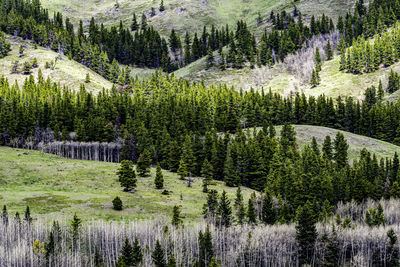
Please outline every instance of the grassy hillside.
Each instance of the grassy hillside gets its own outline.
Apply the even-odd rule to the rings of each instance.
[[[349,150],[348,152],[350,161],[353,160],[359,156],[360,152],[365,147],[369,152],[374,153],[380,158],[393,157],[395,152],[400,153],[400,147],[392,144],[375,139],[342,131],[339,132],[342,132],[349,145]],[[299,146],[301,149],[304,145],[311,144],[312,137],[316,137],[317,142],[321,146],[326,136],[329,135],[331,138],[333,140],[339,130],[324,127],[303,125],[296,125],[294,126],[296,133],[296,139]],[[277,134],[279,135],[282,127],[277,125]]]
[[[172,28],[175,28],[179,33],[201,31],[203,26],[212,24],[221,26],[227,24],[233,26],[237,20],[245,19],[251,26],[256,26],[256,19],[259,13],[263,18],[267,18],[271,10],[292,9],[293,5],[291,0],[190,0],[164,0],[166,10],[162,12],[159,11],[160,0],[90,0],[85,1],[73,0],[69,1],[55,0],[42,0],[42,5],[50,10],[50,14],[56,11],[60,11],[66,16],[70,17],[76,25],[81,18],[87,26],[92,16],[99,22],[109,26],[117,23],[121,20],[125,23],[130,23],[132,18],[133,13],[140,14],[144,13],[147,15],[149,24],[154,26],[164,33],[169,33]],[[302,0],[295,3],[305,15],[319,15],[323,13],[327,14],[335,19],[340,12],[342,14],[355,4],[355,0],[346,1],[342,0]],[[150,16],[152,6],[155,10],[155,16]],[[116,1],[119,3],[119,9],[115,7]]]
[[[123,192],[118,182],[116,172],[119,164],[64,159],[37,151],[32,151],[0,147],[0,203],[6,205],[13,212],[23,212],[27,204],[30,206],[35,216],[70,216],[76,212],[81,217],[94,219],[99,218],[108,220],[133,219],[150,219],[161,215],[170,216],[174,205],[182,205],[182,214],[187,221],[196,221],[201,217],[202,207],[206,199],[206,194],[202,192],[202,181],[198,178],[194,178],[193,188],[188,188],[185,181],[180,180],[177,175],[163,170],[166,189],[171,191],[170,195],[161,195],[162,190],[155,190],[153,181],[156,169],[151,169],[151,177],[142,178],[138,177],[137,190],[134,194]],[[124,211],[113,211],[111,199],[120,195],[125,207]],[[225,187],[220,181],[209,187],[221,191],[226,189],[232,199],[236,189]],[[247,189],[243,189],[244,194],[248,196],[251,191]]]
[[[17,81],[19,85],[22,85],[24,81],[28,76],[21,73],[15,74],[11,74],[11,68],[14,61],[18,60],[20,64],[20,71],[25,61],[32,61],[33,58],[37,58],[39,64],[38,68],[33,69],[31,73],[36,77],[39,69],[39,67],[42,71],[44,78],[50,77],[52,82],[56,82],[71,88],[75,88],[79,89],[80,85],[84,83],[87,89],[93,91],[100,91],[103,87],[108,89],[112,87],[112,83],[111,83],[96,73],[75,61],[71,60],[64,56],[58,61],[54,70],[50,69],[45,69],[45,63],[48,62],[54,61],[58,54],[48,49],[39,47],[35,49],[32,44],[26,41],[23,41],[19,38],[7,36],[7,41],[11,43],[12,50],[7,57],[0,59],[0,74],[8,78],[10,83]],[[22,58],[19,57],[19,47],[22,42],[26,47]],[[86,73],[90,73],[91,83],[85,83]]]

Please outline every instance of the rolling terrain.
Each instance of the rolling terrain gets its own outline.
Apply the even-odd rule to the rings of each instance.
[[[202,178],[194,178],[191,189],[187,187],[187,182],[179,179],[178,174],[163,171],[164,179],[164,189],[170,191],[169,195],[161,194],[163,190],[156,190],[154,184],[155,167],[151,169],[151,177],[138,177],[137,187],[134,194],[123,192],[118,181],[117,171],[119,164],[90,161],[83,161],[66,159],[36,151],[0,147],[0,202],[8,207],[10,211],[23,213],[26,206],[30,207],[34,217],[71,217],[75,213],[87,219],[124,220],[136,220],[157,218],[161,216],[171,217],[173,205],[182,206],[182,214],[186,222],[194,222],[201,219],[202,208],[208,194],[202,192]],[[224,186],[222,182],[215,181],[215,185],[209,187],[219,191],[226,190],[232,199],[236,189]],[[112,207],[112,200],[117,196],[121,197],[124,207],[124,211],[115,211]],[[243,188],[243,192],[247,198],[253,190]]]
[[[11,51],[8,55],[0,60],[0,74],[7,78],[8,78],[10,84],[14,84],[16,80],[21,87],[25,80],[30,75],[24,75],[22,72],[23,63],[27,61],[31,62],[35,57],[38,62],[38,67],[31,70],[31,74],[36,78],[40,69],[42,72],[44,79],[50,78],[52,82],[60,83],[63,86],[73,89],[79,90],[81,84],[84,84],[86,89],[90,91],[97,92],[104,88],[109,89],[112,87],[112,83],[93,71],[79,63],[73,60],[69,60],[67,56],[62,56],[62,59],[57,61],[54,69],[51,68],[45,69],[46,62],[53,62],[58,55],[59,54],[51,50],[41,47],[35,48],[30,42],[22,40],[19,38],[7,36],[7,40],[11,45]],[[19,73],[11,74],[11,69],[14,61],[19,61]],[[19,57],[19,48],[22,43],[25,47],[23,57]],[[85,79],[88,72],[90,76],[90,83],[85,83]]]

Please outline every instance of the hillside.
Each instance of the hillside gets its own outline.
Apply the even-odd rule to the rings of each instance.
[[[63,56],[62,59],[57,62],[54,70],[45,68],[46,62],[53,62],[58,55],[56,52],[40,47],[35,48],[29,41],[23,41],[19,38],[7,36],[7,40],[11,45],[12,50],[9,55],[2,59],[0,59],[0,74],[5,76],[11,84],[17,81],[21,87],[28,76],[21,73],[11,74],[12,63],[17,60],[19,61],[20,65],[19,69],[21,70],[22,66],[25,61],[32,61],[33,58],[37,58],[39,67],[32,69],[31,73],[36,79],[40,67],[45,79],[49,78],[54,82],[59,83],[70,88],[79,89],[80,85],[84,84],[87,89],[94,92],[102,90],[103,88],[110,89],[113,84],[88,68],[73,60],[69,60],[67,56]],[[25,46],[24,55],[21,59],[19,56],[19,47],[21,43]],[[88,72],[90,76],[90,83],[85,83],[85,79]]]
[[[103,23],[108,26],[117,24],[121,20],[125,23],[130,23],[132,19],[133,13],[137,13],[140,23],[140,14],[145,13],[148,19],[148,23],[158,29],[165,34],[169,33],[172,28],[176,29],[181,35],[186,31],[190,32],[201,31],[204,25],[212,25],[223,26],[227,24],[231,26],[235,25],[236,21],[243,19],[251,26],[256,26],[256,19],[259,13],[263,18],[267,18],[271,10],[280,10],[284,9],[291,10],[293,7],[292,1],[284,0],[232,0],[228,1],[220,0],[165,0],[164,3],[166,10],[162,12],[159,11],[160,1],[156,0],[149,1],[141,0],[132,1],[126,0],[89,0],[84,2],[77,0],[66,1],[58,0],[42,0],[42,5],[49,10],[51,14],[58,11],[71,18],[73,23],[77,24],[81,18],[86,26],[93,16],[98,22]],[[305,15],[319,15],[323,13],[335,18],[340,14],[343,14],[354,5],[355,1],[329,0],[302,0],[295,3]],[[155,8],[155,16],[151,17],[151,7]],[[117,1],[120,8],[114,7]]]
[[[352,161],[359,157],[361,150],[365,148],[371,153],[375,153],[377,157],[382,158],[392,158],[395,152],[400,153],[400,147],[392,144],[375,139],[342,131],[337,130],[330,128],[317,126],[301,125],[295,125],[294,128],[296,132],[296,140],[300,149],[304,146],[311,144],[312,137],[316,138],[317,142],[321,147],[324,140],[327,135],[329,135],[333,141],[338,131],[343,134],[349,145],[348,155],[351,162]],[[282,128],[282,126],[276,126],[278,136]]]
[[[64,159],[50,154],[43,154],[38,151],[33,151],[0,147],[0,201],[8,207],[11,212],[19,211],[21,214],[27,205],[29,205],[35,218],[41,215],[54,217],[72,216],[75,212],[87,219],[123,220],[149,219],[165,215],[170,217],[173,205],[181,205],[185,221],[191,222],[200,220],[203,205],[206,199],[206,194],[202,192],[202,183],[200,178],[194,178],[192,188],[188,188],[186,182],[179,179],[177,174],[163,171],[165,183],[164,188],[170,191],[170,195],[162,195],[160,190],[154,189],[154,181],[155,169],[151,170],[151,177],[142,178],[138,177],[138,186],[134,194],[122,192],[116,173],[119,164]],[[236,189],[226,187],[220,182],[216,182],[209,188],[216,189],[220,192],[225,189],[232,199]],[[113,211],[111,200],[119,195],[124,204],[125,209],[121,211]],[[243,188],[244,194],[248,196],[252,190]]]

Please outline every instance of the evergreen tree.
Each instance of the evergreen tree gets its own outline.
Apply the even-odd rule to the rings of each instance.
[[[8,218],[9,220],[8,215],[6,204],[5,206],[4,204],[2,212],[2,216],[3,224],[7,226],[8,224]]]
[[[226,185],[231,187],[238,186],[240,182],[239,183],[240,178],[234,164],[233,160],[231,156],[230,150],[229,149],[227,155],[226,160],[224,166],[224,180]]]
[[[161,0],[160,7],[159,8],[160,12],[163,12],[165,9],[164,2],[165,1]]]
[[[32,66],[30,62],[26,61],[27,62],[24,62],[22,70],[24,75],[29,75],[31,72]]]
[[[164,185],[164,180],[161,167],[159,164],[157,164],[155,180],[154,181],[156,189],[162,189]]]
[[[171,220],[172,225],[176,226],[177,227],[183,223],[182,219],[181,218],[181,211],[179,206],[175,205],[173,208],[172,222]]]
[[[11,70],[11,74],[15,74],[19,73],[19,61],[15,60],[17,61],[13,61]]]
[[[219,222],[221,226],[229,227],[231,225],[232,217],[232,210],[230,204],[230,200],[228,199],[226,191],[223,191],[219,202],[218,209],[218,214]]]
[[[77,245],[78,237],[79,239],[79,234],[82,222],[80,218],[75,213],[72,222],[71,220],[71,224],[72,240],[75,247]]]
[[[0,31],[0,59],[3,58],[9,54],[7,53],[11,51],[11,45],[7,42],[6,41],[5,37],[2,31]]]
[[[118,196],[114,198],[112,202],[113,206],[113,209],[116,210],[122,210],[123,208],[123,204],[121,199]]]
[[[145,14],[143,13],[142,12],[141,24],[141,28],[142,30],[146,29],[148,25],[147,22],[147,18]]]
[[[136,184],[137,180],[136,178],[136,174],[133,168],[133,164],[132,161],[127,160],[123,160],[118,171],[119,182],[126,192],[130,191],[136,188]]]
[[[207,69],[211,68],[213,66],[214,62],[214,58],[212,49],[209,47],[207,50],[207,59],[206,57],[207,65]]]
[[[324,140],[322,147],[323,157],[329,160],[332,160],[333,154],[332,150],[332,146],[331,139],[329,135],[327,135]]]
[[[266,192],[265,192],[262,204],[261,216],[261,220],[264,224],[268,225],[272,225],[275,224],[277,217],[276,211],[273,205],[273,201],[270,192],[266,190]]]
[[[142,249],[139,243],[139,241],[136,236],[133,245],[133,260],[134,266],[138,266],[142,261],[143,257],[143,254]]]
[[[126,236],[124,243],[122,247],[121,252],[122,259],[126,266],[136,266],[133,249],[130,243],[128,238]]]
[[[309,264],[313,256],[314,246],[318,235],[316,228],[316,219],[310,202],[308,202],[303,206],[299,206],[297,211],[296,226],[296,240],[299,246],[299,258],[300,264]]]
[[[254,208],[255,194],[253,197],[253,195],[249,198],[248,203],[247,214],[247,217],[249,224],[256,224],[257,220],[256,219],[257,217],[255,207]]]
[[[137,169],[139,176],[144,177],[148,176],[150,173],[150,168],[152,161],[151,155],[149,151],[150,150],[144,149],[145,150],[141,153],[139,158],[137,162]]]
[[[310,83],[311,87],[313,88],[319,85],[320,84],[320,80],[319,71],[318,71],[314,69],[313,69],[311,78]]]
[[[177,172],[180,177],[181,180],[183,180],[188,176],[189,172],[188,173],[188,168],[183,158],[184,157],[182,157],[179,164],[179,168],[178,168]]]
[[[331,60],[333,57],[333,51],[332,49],[330,40],[328,40],[325,50],[327,60]]]
[[[203,179],[203,192],[207,193],[208,191],[208,187],[211,182],[214,175],[213,167],[211,163],[209,162],[207,158],[206,158],[203,163],[203,166],[201,172]]]
[[[90,81],[90,74],[88,73],[86,74],[85,83],[90,83],[91,79]]]
[[[205,267],[209,266],[210,262],[214,255],[212,240],[212,236],[209,227],[209,225],[207,225],[205,232],[200,231],[198,240],[199,242],[199,262],[200,266],[204,266]]]
[[[346,166],[347,165],[348,157],[348,150],[349,146],[346,141],[343,134],[340,132],[338,132],[335,138],[334,143],[334,147],[335,151],[333,157],[337,165],[341,168]]]
[[[134,13],[133,15],[131,27],[131,30],[134,31],[138,30],[139,26],[138,26],[136,14]]]
[[[27,206],[25,211],[24,218],[25,221],[30,224],[32,222],[32,218],[30,213],[30,209],[29,206]]]
[[[160,243],[158,239],[157,239],[152,255],[153,262],[156,267],[167,267],[166,261],[165,258],[165,253],[163,248]]]
[[[218,192],[215,190],[208,190],[207,198],[207,202],[204,206],[203,213],[205,216],[206,217],[211,217],[211,218],[215,217],[218,207]]]
[[[387,233],[387,236],[389,240],[388,245],[386,251],[386,262],[387,266],[391,266],[396,267],[400,266],[399,257],[399,249],[398,240],[397,236],[392,228],[391,227]]]

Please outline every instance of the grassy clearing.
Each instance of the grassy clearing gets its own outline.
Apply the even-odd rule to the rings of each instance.
[[[21,71],[23,63],[27,61],[31,62],[33,58],[37,58],[39,64],[39,68],[32,69],[31,73],[36,79],[40,67],[41,70],[45,79],[50,78],[52,82],[60,83],[62,85],[79,90],[80,84],[84,84],[86,88],[91,91],[98,92],[104,88],[108,89],[112,87],[112,83],[111,83],[96,73],[77,62],[69,59],[63,55],[63,59],[58,61],[54,70],[50,69],[45,69],[45,63],[48,62],[54,61],[58,54],[57,53],[45,48],[39,47],[35,50],[33,45],[27,41],[23,41],[19,38],[7,36],[7,41],[11,43],[12,50],[7,57],[0,59],[0,73],[6,77],[12,85],[16,80],[21,87],[28,76],[21,73],[15,74],[11,74],[12,63],[17,60],[19,61]],[[22,58],[19,57],[19,47],[22,42],[26,47]],[[90,73],[91,83],[85,83],[86,73]]]
[[[379,158],[393,157],[395,152],[400,153],[400,147],[386,142],[371,138],[342,131],[337,130],[325,127],[302,125],[296,125],[294,126],[296,133],[296,139],[299,146],[301,148],[310,143],[311,145],[312,137],[315,137],[318,143],[321,147],[326,136],[329,135],[333,141],[338,131],[339,132],[344,133],[343,134],[349,145],[349,149],[348,154],[351,161],[359,157],[361,150],[365,148],[370,152],[375,154]],[[279,135],[282,127],[280,126],[276,126],[278,136]]]
[[[70,160],[39,152],[5,147],[0,147],[0,203],[6,205],[11,212],[23,212],[27,204],[30,206],[34,215],[48,218],[61,217],[71,217],[75,212],[81,217],[87,219],[94,219],[117,220],[150,219],[160,216],[170,216],[173,205],[181,205],[183,215],[188,222],[198,221],[201,217],[202,207],[206,199],[206,194],[202,192],[202,183],[200,178],[194,178],[193,188],[188,188],[185,181],[180,180],[176,174],[167,171],[163,171],[165,182],[165,189],[171,191],[170,195],[161,195],[162,190],[155,190],[153,181],[155,174],[155,169],[151,169],[151,176],[144,178],[138,177],[138,185],[137,190],[134,194],[123,192],[118,182],[116,172],[119,164],[89,161]],[[119,195],[124,204],[125,209],[121,211],[113,211],[111,200]],[[226,190],[232,199],[236,189],[225,187],[220,181],[210,187],[219,191]],[[243,189],[245,196],[249,196],[252,191],[248,189]]]

